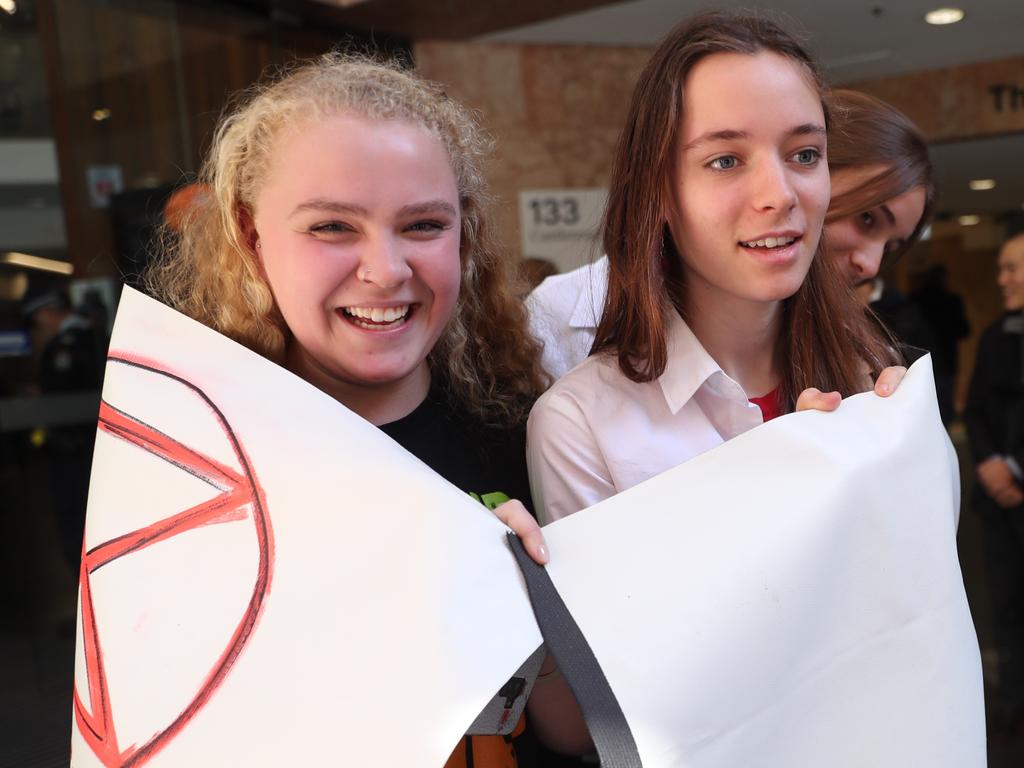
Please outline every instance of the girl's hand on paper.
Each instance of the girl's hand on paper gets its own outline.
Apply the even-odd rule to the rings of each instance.
[[[538,564],[545,565],[549,560],[548,551],[539,524],[527,510],[522,503],[517,500],[511,500],[500,505],[494,509],[494,514],[522,540],[525,549]]]
[[[828,412],[836,410],[842,398],[838,392],[822,392],[815,388],[808,388],[799,395],[796,405],[795,411],[816,410]],[[908,370],[900,365],[884,368],[875,382],[873,390],[879,397],[887,397],[895,392]]]

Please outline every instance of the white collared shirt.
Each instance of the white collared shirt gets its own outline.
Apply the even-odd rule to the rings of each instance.
[[[543,524],[587,507],[676,466],[764,422],[761,410],[709,355],[679,315],[672,311],[668,323],[666,368],[658,379],[644,383],[632,382],[621,373],[616,356],[600,355],[590,357],[555,383],[535,404],[528,421],[527,454],[533,502]]]
[[[585,359],[589,354],[603,310],[608,280],[608,259],[604,255],[601,259],[565,274],[555,275],[544,280],[526,299],[530,330],[543,344],[542,365],[553,378],[558,379]]]

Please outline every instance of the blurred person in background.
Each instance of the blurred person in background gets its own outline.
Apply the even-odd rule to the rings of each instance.
[[[537,257],[525,257],[518,264],[518,276],[527,291],[532,291],[546,279],[559,273],[557,266],[548,259]]]
[[[930,328],[934,338],[934,345],[931,349],[940,412],[944,424],[948,426],[955,416],[954,399],[955,384],[959,366],[959,342],[970,335],[970,325],[967,319],[962,298],[948,289],[948,269],[943,265],[933,265],[926,271],[920,288],[912,294],[911,300],[918,309]]]
[[[992,603],[995,649],[998,655],[998,682],[989,724],[995,733],[1020,733],[1024,725],[1024,470],[1024,313],[1024,228],[1004,244],[998,257],[998,282],[1003,298],[1004,315],[985,330],[980,341],[964,416],[977,475],[973,501],[982,521],[988,580]]]
[[[92,323],[72,310],[70,299],[64,290],[50,288],[25,303],[22,312],[30,326],[34,346],[39,350],[36,381],[39,394],[46,396],[99,391],[102,381],[103,368],[102,343]],[[90,470],[95,433],[95,418],[83,422],[49,426],[41,433],[51,475],[51,489],[61,548],[72,572],[77,574],[81,551]]]

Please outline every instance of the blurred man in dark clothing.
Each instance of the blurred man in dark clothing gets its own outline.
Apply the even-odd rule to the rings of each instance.
[[[858,294],[881,321],[885,328],[892,333],[900,344],[914,349],[904,351],[910,363],[926,351],[929,352],[935,348],[935,339],[930,327],[916,307],[898,290],[878,276],[861,284],[857,289]]]
[[[1000,253],[998,282],[1003,295],[1004,316],[985,331],[980,341],[965,416],[977,477],[973,503],[983,520],[988,577],[992,598],[995,641],[999,659],[999,684],[996,715],[1003,722],[995,724],[1017,728],[1024,726],[1024,471],[1024,323],[1024,234],[1019,234],[1005,243]]]
[[[959,342],[970,334],[970,326],[967,320],[962,299],[947,288],[948,271],[944,265],[934,265],[926,272],[920,289],[912,295],[912,300],[929,326],[934,337],[934,345],[931,349],[940,412],[944,424],[948,426],[955,415],[953,402],[956,378],[958,371],[958,352]]]
[[[104,332],[94,328],[92,324],[72,311],[70,301],[64,292],[52,289],[29,301],[22,312],[30,321],[35,341],[41,348],[38,363],[37,383],[41,395],[52,395],[99,391],[102,381],[103,366],[102,351],[104,345],[98,338]],[[76,575],[80,558],[93,446],[95,439],[95,419],[84,423],[53,426],[46,428],[45,447],[52,477],[52,493],[61,545],[68,563]]]

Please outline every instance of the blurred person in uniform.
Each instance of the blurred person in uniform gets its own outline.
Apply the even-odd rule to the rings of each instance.
[[[920,288],[912,294],[911,300],[918,309],[930,328],[934,338],[934,345],[931,349],[940,413],[944,424],[948,426],[955,416],[954,401],[954,388],[959,367],[958,344],[970,334],[970,325],[967,319],[962,298],[948,288],[948,269],[943,265],[933,265],[926,272]]]
[[[67,293],[61,290],[48,290],[25,304],[23,314],[30,323],[34,339],[40,350],[37,373],[38,392],[43,395],[57,395],[81,392],[98,392],[102,383],[103,361],[100,351],[102,347],[93,324],[73,311]],[[94,417],[81,423],[49,426],[45,431],[44,449],[47,453],[52,481],[51,488],[61,545],[65,558],[76,574],[80,558],[90,470],[96,426]]]
[[[998,685],[994,702],[995,730],[1019,730],[1024,724],[1024,470],[1024,313],[1024,230],[1004,243],[998,258],[998,283],[1002,292],[1005,314],[984,331],[980,341],[964,416],[977,475],[973,501],[982,521],[989,586],[992,601],[994,637],[998,656]]]

